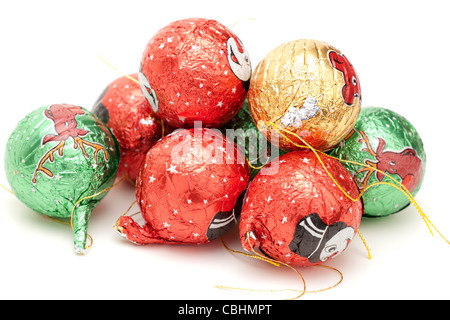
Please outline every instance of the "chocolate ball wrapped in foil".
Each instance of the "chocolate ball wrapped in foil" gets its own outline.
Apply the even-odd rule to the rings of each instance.
[[[308,150],[289,152],[274,160],[278,162],[278,166],[273,166],[272,174],[263,175],[259,174],[254,178],[249,187],[242,210],[240,226],[240,237],[242,245],[246,250],[258,249],[271,258],[295,266],[308,266],[322,263],[343,252],[358,230],[363,210],[362,200],[358,198],[359,190],[350,173],[336,160],[324,155],[319,155],[327,169],[342,189],[341,191],[326,172],[313,152]],[[349,199],[346,195],[356,200]]]
[[[330,154],[339,158],[364,164],[364,166],[343,162],[344,166],[352,173],[362,190],[375,183],[382,182],[391,183],[400,187],[396,182],[385,175],[387,174],[400,183],[414,196],[418,193],[424,178],[426,163],[426,155],[422,141],[417,131],[406,118],[391,110],[379,107],[363,107],[352,134],[345,138]],[[399,190],[389,185],[377,185],[367,189],[363,195],[365,210],[364,216],[373,217],[386,216],[399,211],[410,204],[410,200]]]
[[[116,177],[120,154],[118,142],[106,125],[90,112],[81,107],[65,104],[54,104],[49,106],[41,107],[30,113],[20,122],[9,137],[6,148],[5,161],[6,176],[15,195],[20,200],[31,209],[47,216],[69,222],[73,227],[75,252],[83,254],[86,249],[86,243],[88,222],[91,212],[105,196],[108,188],[112,185]]]
[[[216,128],[226,124],[238,111],[246,96],[251,74],[251,65],[249,55],[240,39],[231,30],[214,20],[195,18],[174,21],[160,30],[150,39],[142,55],[139,74],[139,79],[143,93],[158,116],[171,125],[177,127],[194,127],[194,121],[201,121],[203,126]]]
[[[249,171],[244,157],[236,147],[233,141],[227,139],[218,130],[202,128],[180,129],[163,138],[149,150],[141,166],[136,186],[136,199],[144,219],[143,227],[130,216],[123,216],[118,219],[115,227],[123,237],[136,244],[202,244],[212,241],[231,229],[239,219],[242,202],[249,179]]]
[[[348,134],[353,127],[360,111],[361,95],[361,89],[358,77],[352,65],[344,54],[329,44],[320,41],[310,40],[295,40],[281,45],[270,51],[258,65],[252,75],[248,97],[250,112],[259,130],[267,130],[266,134],[269,142],[273,134],[277,135],[281,133],[287,137],[280,136],[279,147],[284,150],[299,150],[297,144],[304,145],[295,135],[299,136],[314,148],[323,151],[331,149]],[[279,129],[289,131],[284,132]]]
[[[118,177],[127,176],[130,182],[135,183],[138,173],[140,165],[146,153],[162,136],[163,130],[163,123],[153,112],[148,102],[145,98],[140,88],[138,81],[138,73],[128,75],[128,77],[123,76],[111,82],[102,93],[93,107],[92,112],[98,116],[111,130],[119,142],[121,154],[120,162],[118,172]],[[165,131],[169,130],[166,124]]]

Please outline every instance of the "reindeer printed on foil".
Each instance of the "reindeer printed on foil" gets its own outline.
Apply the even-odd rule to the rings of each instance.
[[[368,153],[376,158],[375,161],[366,159],[365,162],[369,167],[362,168],[357,171],[357,173],[365,172],[365,176],[361,182],[363,188],[365,188],[369,179],[376,169],[381,170],[376,172],[376,177],[378,181],[382,181],[385,175],[382,173],[386,172],[400,176],[401,182],[410,192],[414,191],[420,182],[423,174],[422,160],[418,156],[416,150],[410,147],[407,147],[400,151],[385,151],[386,141],[382,138],[378,136],[378,145],[375,151],[366,134],[362,131],[358,131],[361,137],[358,142],[366,144],[367,147],[360,150]]]
[[[351,105],[354,103],[354,99],[359,97],[361,100],[361,89],[358,77],[352,65],[347,58],[343,54],[341,55],[334,51],[329,51],[328,55],[331,65],[336,69],[343,73],[344,84],[341,91],[344,101],[346,105]]]
[[[63,151],[66,141],[70,138],[72,138],[74,142],[73,149],[78,149],[78,146],[86,158],[89,158],[89,154],[85,151],[85,146],[89,146],[95,150],[94,157],[97,165],[99,151],[103,151],[105,160],[108,160],[108,154],[106,151],[105,147],[100,144],[81,139],[90,132],[89,131],[77,128],[78,124],[75,116],[85,114],[81,107],[72,106],[61,104],[55,104],[45,110],[45,116],[49,119],[53,121],[57,135],[53,135],[49,134],[44,136],[42,140],[42,146],[50,142],[59,142],[58,144],[49,150],[42,156],[34,173],[32,181],[35,185],[37,173],[40,172],[50,177],[54,176],[53,172],[43,166],[47,161],[54,162],[54,155],[56,151],[61,158],[63,155]]]

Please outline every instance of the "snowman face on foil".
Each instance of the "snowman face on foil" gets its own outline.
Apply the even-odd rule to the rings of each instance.
[[[321,219],[317,213],[312,213],[301,220],[296,226],[293,239],[289,245],[291,251],[303,257],[307,257],[309,262],[314,263],[323,262],[339,254],[345,250],[355,233],[355,229],[343,222],[338,221],[330,225],[325,224]]]
[[[146,76],[143,74],[142,69],[142,63],[141,63],[138,75],[139,83],[142,91],[145,97],[151,106],[154,112],[157,113],[159,108],[159,105],[156,93],[152,88]]]
[[[240,40],[234,37],[230,37],[227,41],[227,55],[229,64],[232,71],[237,78],[244,82],[244,84],[249,83],[251,75],[251,64],[250,60],[249,55],[245,48]],[[244,85],[247,89],[249,87]]]

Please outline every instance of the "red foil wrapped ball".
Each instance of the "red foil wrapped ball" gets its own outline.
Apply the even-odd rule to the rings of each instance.
[[[312,151],[306,150],[287,153],[273,161],[279,161],[277,166],[272,162],[270,171],[265,175],[258,174],[250,184],[242,210],[240,226],[240,237],[243,248],[249,251],[258,248],[264,253],[273,259],[296,266],[308,266],[322,263],[342,252],[353,238],[359,227],[363,210],[362,200],[354,201],[346,197],[326,172]],[[360,191],[347,170],[335,159],[320,155],[323,162],[329,172],[348,195],[354,199],[358,197]]]
[[[131,181],[135,183],[140,165],[148,149],[154,145],[162,136],[162,123],[153,112],[149,104],[145,98],[137,82],[138,73],[128,75],[137,81],[134,81],[127,77],[123,76],[111,82],[105,89],[96,102],[92,110],[111,130],[119,142],[121,153],[121,157],[118,172],[118,178],[127,174]]]
[[[243,199],[249,180],[249,169],[244,157],[237,148],[233,141],[229,140],[217,130],[201,128],[180,129],[163,138],[149,150],[141,166],[136,186],[136,199],[140,207],[145,223],[142,227],[129,216],[121,216],[115,228],[129,240],[137,244],[159,243],[176,244],[203,244],[218,238],[233,227],[239,218]]]
[[[140,66],[139,79],[144,94],[157,115],[175,127],[193,127],[195,121],[202,121],[202,127],[220,127],[229,121],[238,111],[245,99],[251,75],[251,65],[249,56],[242,43],[232,31],[215,20],[196,18],[174,21],[160,30],[150,39],[143,53]]]

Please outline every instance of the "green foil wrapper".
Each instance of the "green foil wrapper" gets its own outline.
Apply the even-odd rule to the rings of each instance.
[[[65,221],[72,224],[73,228],[75,252],[84,253],[86,249],[86,243],[88,222],[91,212],[105,195],[107,191],[93,197],[92,196],[112,186],[116,176],[120,154],[118,142],[106,125],[101,122],[95,115],[81,107],[63,104],[42,107],[28,114],[17,126],[8,139],[5,155],[5,168],[7,178],[15,195],[32,210],[56,219]]]
[[[263,166],[268,163],[274,158],[287,152],[279,149],[268,141],[265,136],[262,135],[254,123],[250,113],[247,99],[246,98],[243,104],[236,116],[220,129],[222,133],[226,135],[236,143],[238,147],[245,155],[250,165],[251,171],[251,179],[253,179]]]
[[[396,184],[393,180],[374,169],[379,170],[401,183],[415,196],[422,185],[426,164],[426,156],[421,138],[410,122],[402,116],[390,110],[378,107],[364,107],[361,111],[351,135],[348,136],[335,148],[329,154],[344,160],[348,160],[364,164],[365,166],[346,163],[342,163],[354,176],[361,190],[373,184],[381,181]],[[363,195],[364,209],[364,216],[371,217],[387,216],[399,211],[409,205],[410,201],[401,191],[390,185],[377,185],[367,189]]]

